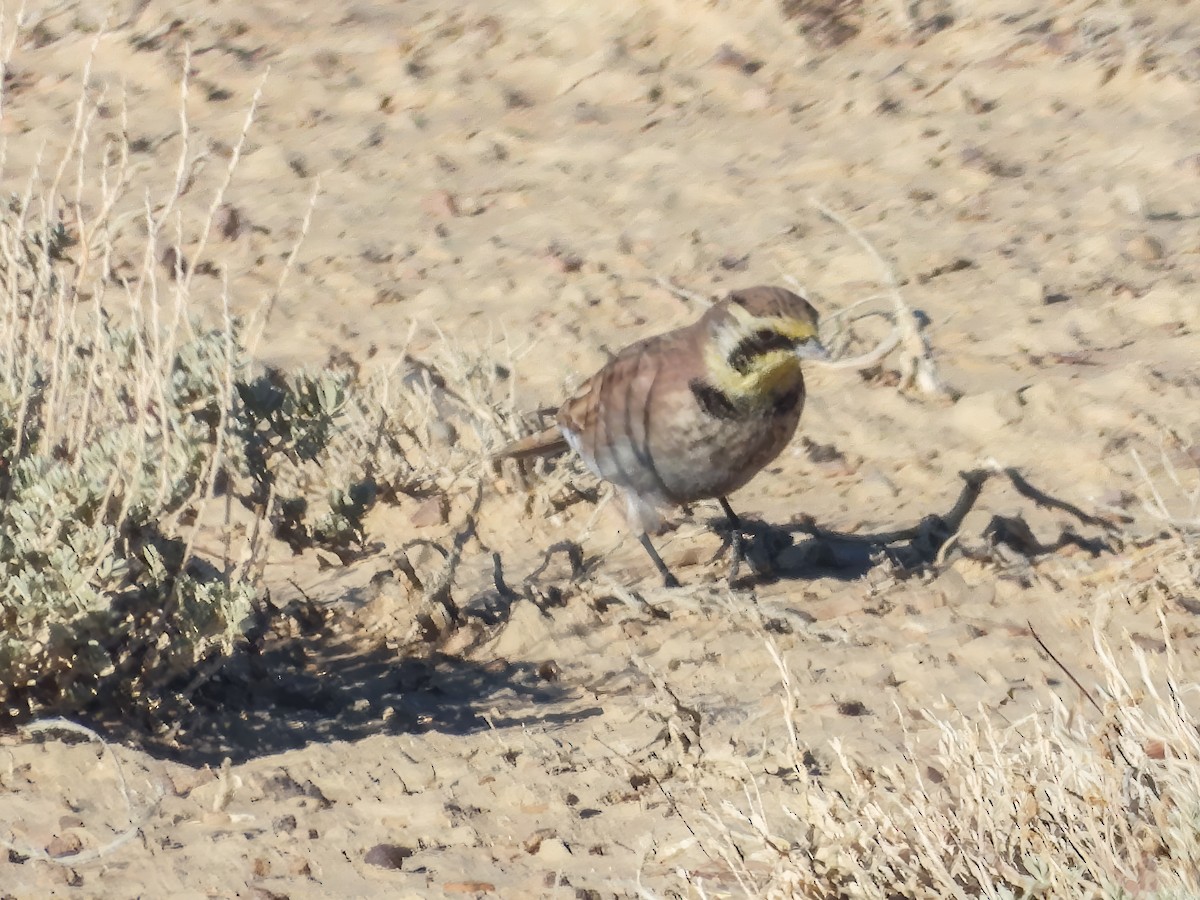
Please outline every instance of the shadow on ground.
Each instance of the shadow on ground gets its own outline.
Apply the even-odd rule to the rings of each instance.
[[[741,551],[753,574],[740,580],[741,585],[787,579],[831,578],[849,581],[859,579],[885,561],[901,572],[918,571],[941,561],[952,551],[979,557],[1009,556],[1030,559],[1073,545],[1095,555],[1112,550],[1109,540],[1117,531],[1113,524],[1037,488],[1014,469],[961,472],[962,484],[959,496],[947,512],[929,514],[914,525],[876,533],[842,533],[821,528],[808,519],[785,525],[775,525],[756,520],[742,520]],[[987,482],[994,477],[1005,477],[1017,492],[1040,507],[1066,513],[1097,534],[1087,537],[1072,529],[1063,529],[1055,541],[1041,542],[1021,516],[995,515],[971,546],[959,543],[963,521],[975,508]],[[720,531],[729,527],[718,520],[711,524]]]
[[[312,633],[250,650],[188,694],[189,709],[181,710],[162,734],[162,719],[153,730],[144,722],[101,718],[89,722],[112,740],[140,747],[152,755],[193,766],[220,765],[227,756],[235,764],[319,742],[352,741],[378,734],[438,732],[462,735],[490,728],[563,723],[596,715],[599,710],[578,708],[572,690],[556,681],[557,669],[553,665],[501,660],[478,662],[437,654],[426,657],[404,656],[394,650],[364,648],[362,641],[322,633]],[[520,710],[520,714],[505,715],[507,706]]]
[[[479,661],[433,652],[413,656],[366,642],[353,625],[312,604],[289,610],[272,609],[250,642],[212,676],[173,686],[160,703],[145,704],[137,717],[100,712],[88,722],[113,740],[141,747],[152,755],[195,766],[242,762],[319,742],[359,740],[377,734],[439,732],[461,736],[484,729],[567,723],[601,714],[599,708],[582,706],[577,692],[557,680],[558,668],[551,662]],[[856,579],[886,560],[900,571],[917,571],[946,559],[947,551],[1035,557],[1071,544],[1095,554],[1107,551],[1115,526],[1035,488],[1014,470],[963,472],[961,493],[948,512],[926,516],[914,525],[876,534],[840,534],[803,521],[781,526],[743,520],[740,543],[750,574],[740,585],[783,579]],[[450,568],[440,587],[424,588],[403,550],[395,556],[396,570],[385,573],[389,578],[408,572],[414,587],[425,593],[425,605],[439,605],[451,630],[470,625],[492,635],[508,624],[514,604],[527,599],[545,611],[569,601],[570,585],[581,585],[603,560],[585,560],[580,546],[565,541],[548,550],[541,565],[512,587],[504,581],[499,554],[493,554],[493,585],[459,606],[449,597],[458,554],[442,550]],[[994,516],[971,548],[961,542],[960,528],[992,476],[1005,476],[1019,493],[1039,506],[1067,513],[1098,536],[1087,537],[1065,528],[1054,542],[1041,543],[1020,516]],[[565,555],[570,574],[547,574],[552,558]],[[460,537],[463,544],[473,532],[473,524]]]

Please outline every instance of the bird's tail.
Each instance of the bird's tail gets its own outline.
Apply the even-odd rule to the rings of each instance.
[[[556,424],[544,430],[520,439],[509,444],[492,454],[491,459],[522,459],[531,457],[556,455],[569,449],[568,443]]]

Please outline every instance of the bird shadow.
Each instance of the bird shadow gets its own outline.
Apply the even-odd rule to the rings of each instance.
[[[900,573],[916,573],[950,557],[949,550],[968,556],[991,559],[1000,556],[1030,559],[1073,545],[1095,556],[1113,550],[1112,542],[1120,533],[1116,526],[1034,486],[1017,469],[977,469],[960,473],[962,484],[958,497],[946,512],[926,515],[913,525],[874,533],[843,533],[819,527],[808,517],[781,526],[753,519],[743,519],[741,555],[751,573],[741,576],[736,560],[732,565],[731,580],[742,586],[792,579],[830,578],[848,581],[858,579],[883,563]],[[987,482],[1000,475],[1007,479],[1019,493],[1040,507],[1067,513],[1088,528],[1101,532],[1087,537],[1070,528],[1064,528],[1053,542],[1041,542],[1021,516],[993,515],[976,546],[964,546],[959,540],[964,519],[974,510]],[[729,527],[719,520],[713,523],[718,530]]]

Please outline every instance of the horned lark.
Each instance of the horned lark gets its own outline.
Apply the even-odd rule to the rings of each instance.
[[[800,360],[828,358],[817,337],[819,315],[805,299],[785,289],[761,286],[733,292],[712,307],[694,324],[632,344],[613,358],[560,407],[554,426],[504,447],[494,458],[525,458],[574,450],[597,477],[613,484],[626,500],[628,520],[668,586],[678,584],[648,538],[662,527],[662,508],[717,498],[734,529],[741,525],[725,497],[745,485],[784,449],[795,432],[806,396]]]

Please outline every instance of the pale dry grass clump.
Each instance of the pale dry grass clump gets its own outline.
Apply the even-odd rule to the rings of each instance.
[[[1105,684],[1072,709],[1054,695],[1018,722],[1001,721],[986,710],[949,717],[923,713],[937,735],[932,745],[908,732],[900,764],[869,767],[833,743],[837,771],[818,779],[809,777],[802,762],[803,744],[791,714],[797,701],[781,658],[770,648],[784,678],[786,711],[800,785],[780,802],[782,820],[755,786],[747,792],[748,806],[725,803],[717,822],[720,852],[749,895],[783,898],[1093,898],[1200,897],[1200,736],[1196,696],[1200,686],[1171,648],[1158,660],[1134,644],[1120,660],[1097,623],[1093,646]]]

